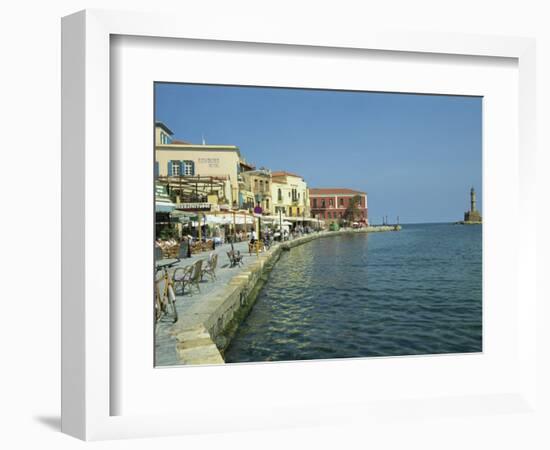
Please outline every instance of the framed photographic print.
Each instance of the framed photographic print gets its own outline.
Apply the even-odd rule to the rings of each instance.
[[[165,15],[87,11],[63,18],[63,431],[85,440],[332,423],[355,417],[365,423],[413,416],[421,409],[427,416],[491,414],[504,406],[518,414],[529,410],[535,397],[535,297],[529,260],[536,243],[530,234],[510,241],[505,225],[532,218],[534,83],[534,44],[530,39],[370,31],[360,35],[313,28],[307,31],[249,27],[205,28]]]
[[[155,310],[156,366],[482,352],[482,221],[480,204],[482,180],[482,97],[193,84],[155,83],[155,243],[156,251]],[[471,179],[478,188],[464,184]],[[240,144],[219,144],[224,140]]]

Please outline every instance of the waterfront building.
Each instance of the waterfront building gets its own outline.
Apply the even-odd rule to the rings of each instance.
[[[365,192],[344,188],[310,188],[309,194],[311,213],[313,217],[324,220],[328,223],[336,222],[340,223],[345,222],[358,222],[368,224],[368,216],[367,195]],[[355,202],[355,207],[352,206]]]
[[[172,142],[173,135],[174,133],[162,122],[155,122],[155,143],[162,144],[168,144]]]
[[[271,188],[272,180],[271,171],[261,167],[260,169],[241,172],[240,176],[243,178],[244,182],[245,192],[252,192],[253,196],[253,202],[252,209],[257,206],[261,207],[264,214],[270,214],[272,210],[272,195]],[[245,208],[250,209],[250,203],[247,203]]]
[[[241,171],[252,168],[241,156],[239,148],[233,145],[213,145],[204,143],[196,144],[174,139],[173,133],[163,122],[156,122],[155,133],[156,138],[155,147],[155,175],[157,179],[167,184],[171,193],[176,192],[179,197],[179,203],[215,202],[229,207],[239,207],[239,180],[238,176]]]
[[[242,176],[242,173],[239,177],[239,190],[238,209],[245,210],[251,212],[255,205],[255,197],[253,192],[250,187],[249,180]]]
[[[284,171],[271,172],[271,197],[273,201],[272,211],[276,214],[280,212],[285,216],[289,218],[310,218],[309,198],[307,184],[303,178],[299,175]]]

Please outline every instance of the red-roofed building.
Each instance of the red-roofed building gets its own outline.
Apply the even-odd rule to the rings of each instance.
[[[309,188],[310,207],[312,216],[329,222],[356,221],[368,224],[368,218],[367,195],[365,192],[344,188]],[[349,217],[346,213],[355,200],[357,203],[357,213],[355,218]]]
[[[272,172],[272,176],[275,177],[279,178],[280,177],[284,177],[288,176],[298,178],[302,178],[301,176],[296,174],[285,171],[274,171],[276,172]]]

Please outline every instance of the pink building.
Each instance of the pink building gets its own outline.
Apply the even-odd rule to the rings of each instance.
[[[345,212],[355,197],[359,197],[359,202],[357,206],[359,210],[359,217],[355,217],[357,221],[368,224],[367,193],[345,188],[310,188],[309,193],[311,215],[316,218],[330,222],[345,219]]]

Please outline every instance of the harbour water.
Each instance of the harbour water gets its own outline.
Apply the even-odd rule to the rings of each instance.
[[[226,362],[270,361],[475,352],[482,352],[482,225],[465,226],[450,224],[404,225],[400,232],[344,235],[316,240],[283,253],[262,289],[250,314],[242,324],[224,355]]]

